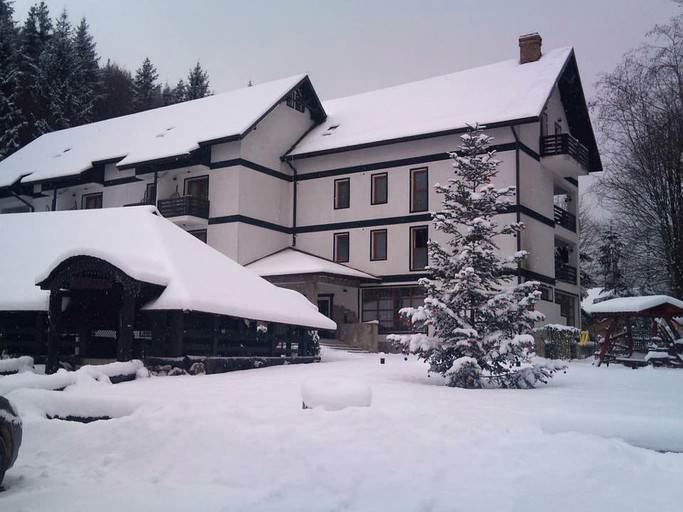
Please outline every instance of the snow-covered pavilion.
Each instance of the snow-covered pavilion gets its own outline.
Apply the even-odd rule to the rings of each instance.
[[[7,242],[0,266],[0,340],[13,340],[25,353],[48,354],[48,367],[53,368],[61,355],[75,354],[83,357],[128,359],[132,357],[196,355],[278,355],[284,351],[291,355],[293,341],[298,355],[310,355],[308,330],[335,329],[337,324],[322,314],[300,293],[273,285],[197,239],[163,217],[151,206],[125,208],[17,214],[0,217],[0,238]]]

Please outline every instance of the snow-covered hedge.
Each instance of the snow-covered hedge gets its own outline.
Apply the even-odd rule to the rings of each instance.
[[[4,375],[29,371],[33,371],[34,367],[34,361],[32,357],[26,356],[22,356],[17,358],[0,359],[0,375]]]

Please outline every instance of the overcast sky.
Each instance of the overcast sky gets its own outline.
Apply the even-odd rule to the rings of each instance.
[[[133,72],[147,55],[158,69],[162,82],[176,83],[199,60],[210,76],[212,90],[218,93],[245,86],[249,80],[257,83],[308,72],[321,99],[330,99],[517,57],[519,35],[536,31],[542,35],[544,49],[574,46],[587,96],[592,96],[593,84],[600,73],[610,71],[625,52],[641,43],[646,32],[657,23],[664,23],[682,9],[670,0],[355,0],[331,1],[297,0],[184,0],[47,0],[53,18],[66,7],[73,24],[85,16],[90,26],[103,64],[110,58]],[[15,0],[15,18],[21,24],[34,0]]]

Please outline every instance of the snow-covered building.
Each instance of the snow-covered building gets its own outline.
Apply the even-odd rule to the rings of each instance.
[[[0,163],[0,212],[49,211],[155,204],[161,214],[232,259],[283,286],[300,290],[353,338],[364,322],[378,321],[380,335],[410,329],[398,316],[398,308],[422,302],[422,293],[416,282],[426,273],[428,238],[439,235],[430,226],[430,213],[441,206],[431,185],[449,179],[451,171],[449,152],[457,149],[468,124],[485,125],[498,153],[500,185],[516,185],[519,193],[503,220],[521,220],[528,227],[502,251],[527,250],[531,255],[518,271],[518,279],[540,280],[544,297],[538,307],[552,323],[579,324],[577,177],[602,168],[586,105],[574,52],[570,47],[542,53],[540,35],[520,37],[520,57],[508,61],[321,103],[307,75],[257,85],[223,94],[44,135]]]

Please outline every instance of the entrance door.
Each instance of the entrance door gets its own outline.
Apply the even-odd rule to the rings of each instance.
[[[332,319],[333,303],[333,294],[319,294],[317,300],[317,305],[320,313],[331,319]],[[325,330],[320,330],[319,333],[320,337],[325,338],[333,338],[335,334],[331,331]]]

